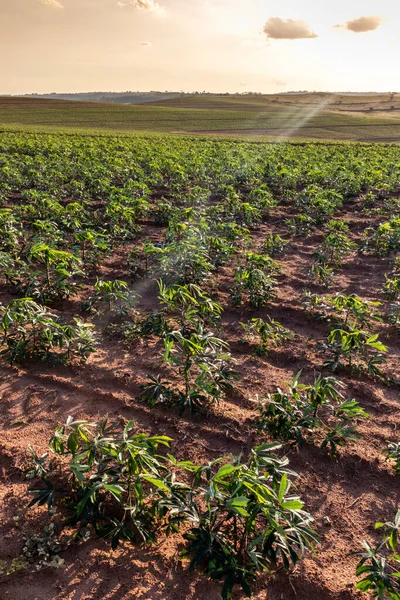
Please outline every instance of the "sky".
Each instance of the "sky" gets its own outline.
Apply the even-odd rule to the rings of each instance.
[[[272,93],[296,90],[339,91],[400,91],[400,3],[393,0],[337,0],[331,3],[309,0],[0,0],[0,94],[101,91],[151,90]]]

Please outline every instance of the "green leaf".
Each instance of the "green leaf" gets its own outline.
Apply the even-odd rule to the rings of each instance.
[[[147,481],[155,486],[159,489],[169,492],[170,488],[161,480],[153,477],[149,475],[141,475],[141,478]]]
[[[282,507],[288,510],[294,510],[294,511],[303,509],[304,503],[299,500],[289,500],[289,501],[282,503]]]
[[[359,591],[365,592],[372,588],[372,583],[367,577],[356,584],[356,589],[361,590]]]
[[[278,498],[279,503],[281,503],[288,488],[288,478],[286,473],[285,473],[282,478],[281,480],[279,489]]]
[[[236,467],[232,465],[228,464],[222,466],[214,476],[214,479],[224,479],[229,475],[236,470]]]
[[[119,501],[121,500],[121,495],[125,492],[124,488],[118,485],[112,484],[105,484],[104,483],[103,488],[108,491]]]
[[[74,455],[77,450],[79,447],[79,428],[78,428],[71,433],[68,438],[67,445],[69,452]]]
[[[249,503],[249,499],[245,497],[237,497],[228,501],[227,506],[227,508],[232,510],[236,512],[245,517],[249,516],[249,513],[243,508]]]

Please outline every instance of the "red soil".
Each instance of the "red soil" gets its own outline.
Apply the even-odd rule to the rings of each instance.
[[[43,452],[56,425],[70,415],[91,420],[107,414],[134,419],[141,431],[166,434],[174,438],[171,451],[181,458],[207,462],[218,455],[245,452],[261,441],[254,426],[255,415],[253,399],[256,395],[282,387],[302,368],[305,380],[312,378],[314,369],[321,370],[323,359],[316,346],[327,334],[327,325],[306,315],[300,302],[319,234],[308,238],[293,238],[284,257],[278,300],[260,311],[232,308],[229,299],[232,277],[232,268],[222,268],[213,287],[225,308],[221,337],[229,342],[241,377],[237,390],[213,410],[213,415],[178,418],[177,414],[160,409],[152,411],[138,401],[139,387],[147,375],[159,372],[160,345],[156,339],[143,341],[128,349],[119,341],[103,337],[99,349],[83,367],[52,367],[40,364],[26,367],[0,367],[0,500],[2,508],[0,523],[0,559],[9,560],[19,555],[23,546],[23,535],[40,529],[45,520],[45,510],[37,508],[26,513],[28,484],[22,480],[18,468],[25,461],[29,446]],[[360,439],[340,450],[336,460],[315,446],[289,452],[291,467],[301,474],[297,484],[307,509],[314,515],[321,543],[289,576],[282,572],[259,579],[254,595],[257,600],[351,600],[362,596],[354,589],[357,558],[348,554],[359,549],[364,538],[374,541],[374,521],[391,519],[399,502],[399,481],[381,453],[387,441],[396,439],[400,421],[398,389],[363,378],[340,375],[349,395],[356,398],[372,417],[359,427]],[[148,600],[219,599],[220,586],[200,574],[188,574],[187,563],[179,560],[182,538],[173,536],[150,548],[125,546],[113,553],[106,542],[96,539],[72,547],[64,553],[66,569],[47,569],[38,573],[23,571],[0,579],[0,598],[10,600],[116,600],[123,599]],[[329,291],[355,292],[365,299],[382,299],[379,291],[384,282],[384,272],[389,270],[389,260],[354,254],[348,260]],[[249,345],[240,341],[243,335],[239,322],[251,317],[268,314],[296,333],[296,340],[262,358],[252,355]],[[396,378],[400,343],[400,338],[385,324],[377,328],[390,351],[386,371]],[[101,270],[103,275],[127,278],[123,260],[127,249],[122,249],[106,261]],[[338,216],[349,223],[353,238],[357,240],[363,228],[372,221],[353,211]],[[284,236],[278,211],[256,232],[256,243],[272,230]],[[141,305],[147,309],[156,307],[156,289],[151,283],[146,289],[140,281],[138,287],[144,290]],[[65,304],[63,314],[79,313],[79,301],[75,299]],[[243,596],[238,589],[233,597],[237,600]],[[9,301],[2,289],[1,300]]]

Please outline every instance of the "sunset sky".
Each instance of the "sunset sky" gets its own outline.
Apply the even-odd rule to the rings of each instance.
[[[240,91],[280,92],[290,90],[351,91],[400,91],[400,4],[391,0],[337,0],[333,3],[309,0],[7,0],[0,0],[0,94],[89,91],[168,90],[231,92]]]

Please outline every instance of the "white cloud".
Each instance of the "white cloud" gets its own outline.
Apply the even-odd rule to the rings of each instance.
[[[161,6],[154,0],[128,0],[124,1],[120,1],[116,3],[119,8],[132,8],[145,11],[155,11],[159,12],[163,10]]]
[[[46,6],[48,6],[52,8],[60,9],[64,8],[63,4],[58,0],[39,0],[40,3]]]
[[[142,41],[141,45],[146,47],[150,47],[152,46],[151,42],[147,41],[143,42]]]
[[[364,16],[348,21],[341,25],[335,25],[334,28],[340,28],[357,33],[361,33],[375,30],[382,24],[383,20],[380,16]]]
[[[310,39],[318,37],[306,22],[302,20],[283,19],[278,17],[271,17],[265,24],[263,30],[268,39],[287,39],[291,40],[300,39]]]

